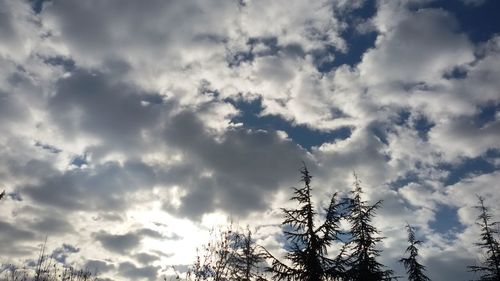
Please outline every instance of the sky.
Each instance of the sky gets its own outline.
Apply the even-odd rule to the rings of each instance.
[[[253,228],[258,243],[279,254],[283,245],[280,225],[282,218],[279,207],[290,206],[291,186],[299,185],[299,171],[304,161],[313,176],[315,206],[325,206],[334,191],[346,197],[352,188],[354,170],[359,175],[368,202],[384,201],[374,221],[383,236],[381,261],[402,276],[405,271],[398,262],[406,247],[405,223],[415,226],[421,244],[421,260],[433,280],[468,280],[475,277],[465,267],[479,262],[482,253],[474,246],[480,229],[475,225],[476,194],[485,197],[495,220],[500,220],[500,23],[497,15],[499,0],[338,0],[332,1],[282,0],[196,1],[130,0],[42,1],[0,0],[0,189],[8,194],[0,203],[0,263],[30,264],[46,237],[48,249],[61,263],[95,269],[112,280],[155,280],[172,275],[171,264],[182,271],[195,260],[196,248],[208,240],[210,228],[230,222]]]

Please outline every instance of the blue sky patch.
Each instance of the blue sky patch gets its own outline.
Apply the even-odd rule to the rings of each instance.
[[[34,12],[36,13],[40,13],[42,11],[43,5],[43,3],[47,0],[30,0],[31,6]]]
[[[492,150],[486,154],[486,159],[483,157],[469,158],[465,159],[460,163],[456,165],[448,164],[442,164],[441,168],[448,170],[449,172],[448,176],[444,182],[444,186],[452,185],[458,182],[463,179],[476,174],[486,174],[496,171],[495,165],[491,161],[486,160],[489,158],[493,158],[499,153]]]
[[[421,115],[415,120],[413,126],[416,131],[417,129],[418,134],[421,139],[426,140],[428,139],[428,133],[435,125],[433,122],[429,121],[426,117]]]
[[[458,219],[457,208],[445,205],[439,205],[436,213],[435,214],[435,219],[429,223],[430,228],[439,233],[445,235],[455,235],[461,232],[465,229]]]
[[[46,58],[45,57],[44,62],[50,65],[58,66],[62,66],[64,70],[69,72],[75,70],[76,67],[75,62],[75,61],[70,58],[66,58],[61,56],[56,56],[52,57]]]
[[[355,9],[349,13],[339,14],[340,19],[347,23],[347,28],[341,35],[347,43],[347,52],[341,52],[333,47],[326,48],[326,52],[320,52],[313,54],[318,71],[325,73],[330,71],[333,69],[343,65],[354,66],[360,62],[364,53],[370,48],[374,47],[378,33],[373,31],[373,32],[360,33],[356,28],[361,22],[373,17],[376,13],[376,1],[372,0],[364,2],[360,8]],[[322,59],[329,54],[333,54],[335,58],[331,61],[325,61]]]
[[[87,157],[87,155],[81,155],[74,157],[71,162],[71,165],[73,165],[77,167],[81,167],[88,164]]]
[[[446,73],[445,73],[443,77],[450,80],[453,79],[463,79],[467,77],[467,71],[465,68],[458,66],[456,67],[455,67],[450,71]]]
[[[434,8],[441,8],[453,14],[458,20],[460,31],[466,33],[471,40],[475,43],[488,41],[494,34],[500,33],[500,18],[498,14],[500,10],[500,1],[494,0],[488,0],[478,6],[465,4],[461,1],[439,0],[430,3],[429,7]]]
[[[475,117],[475,122],[476,126],[481,127],[485,126],[487,124],[496,120],[496,113],[500,111],[500,103],[490,103],[480,108],[479,107],[479,112]]]
[[[396,189],[396,190],[405,186],[411,183],[418,183],[419,181],[418,173],[410,172],[405,175],[406,176],[400,177],[388,184],[393,188]]]
[[[237,100],[239,101],[227,100],[232,104],[242,113],[231,120],[234,123],[243,123],[245,128],[248,128],[256,130],[260,129],[269,131],[278,130],[285,131],[292,140],[304,148],[309,150],[314,146],[318,146],[324,143],[331,142],[348,138],[352,134],[352,129],[348,127],[342,127],[342,128],[330,131],[323,131],[312,129],[303,125],[295,125],[279,116],[271,115],[259,116],[263,109],[261,99],[256,99],[252,101]]]

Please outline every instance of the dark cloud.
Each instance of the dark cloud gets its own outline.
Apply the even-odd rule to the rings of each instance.
[[[13,22],[13,18],[12,20],[13,13],[7,12],[8,11],[9,11],[11,7],[9,7],[8,2],[4,1],[3,1],[1,2],[0,3],[0,11],[2,11],[2,17],[0,17],[0,37],[4,38],[7,40],[12,39],[12,37],[14,37],[16,33],[12,24]]]
[[[147,237],[155,239],[165,239],[164,235],[154,230],[143,228],[145,229],[140,229],[133,232],[129,232],[124,234],[111,234],[104,231],[101,231],[93,234],[94,238],[101,243],[103,247],[112,252],[123,254],[129,253],[135,249],[140,245],[142,239]]]
[[[144,236],[156,239],[161,239],[165,238],[165,236],[158,232],[154,230],[145,228],[137,231],[136,232],[137,235]]]
[[[472,280],[474,277],[474,275],[466,270],[467,266],[475,264],[475,261],[464,253],[452,251],[442,251],[437,255],[429,258],[424,262],[429,265],[428,267],[428,276],[433,280]],[[466,249],[461,249],[464,251]]]
[[[110,234],[102,231],[94,234],[95,239],[100,242],[103,247],[112,252],[123,254],[129,253],[132,249],[133,250],[139,246],[141,240],[140,236],[134,233],[118,234]]]
[[[2,249],[2,253],[11,256],[31,254],[34,249],[31,247],[23,245],[22,243],[36,240],[37,237],[35,233],[25,229],[17,227],[17,226],[10,223],[4,221],[0,221],[0,248]]]
[[[112,162],[96,165],[89,169],[74,169],[63,172],[53,171],[38,184],[24,187],[22,191],[37,202],[71,210],[91,209],[100,210],[120,210],[130,204],[124,196],[128,193],[138,192],[143,188],[149,187],[158,182],[170,185],[178,184],[189,190],[178,213],[192,217],[196,217],[216,209],[220,209],[237,214],[244,214],[248,211],[265,207],[267,203],[266,197],[281,186],[294,181],[292,176],[296,173],[301,161],[310,157],[307,152],[289,140],[282,138],[274,131],[254,131],[243,129],[232,129],[219,136],[212,134],[193,111],[184,111],[172,116],[166,122],[163,136],[166,147],[178,149],[186,156],[185,163],[168,167],[151,166],[142,162],[128,161],[123,164]],[[115,138],[120,138],[119,131],[112,130],[111,127],[104,130],[109,134],[117,132],[117,136],[110,136],[109,143]],[[203,171],[209,172],[210,176],[204,176]]]
[[[108,162],[101,165],[97,165],[94,169],[76,169],[63,172],[53,171],[50,176],[43,176],[43,180],[39,184],[26,186],[23,189],[23,193],[29,196],[36,202],[69,210],[119,210],[127,207],[127,198],[124,196],[128,193],[137,191],[142,187],[150,187],[155,181],[155,174],[152,167],[140,162],[128,162],[121,165],[116,162]]]
[[[265,208],[267,202],[266,197],[283,185],[294,181],[296,172],[300,165],[301,161],[309,158],[307,152],[289,140],[281,138],[275,131],[256,131],[244,129],[230,129],[218,138],[210,133],[204,126],[202,121],[192,112],[187,111],[174,116],[169,120],[165,135],[167,143],[174,145],[186,154],[186,161],[199,169],[208,171],[211,176],[199,176],[193,181],[184,186],[189,192],[183,199],[179,213],[193,217],[217,209],[221,209],[236,214],[244,214],[248,211]]]
[[[108,272],[114,269],[116,267],[112,264],[108,263],[104,261],[98,260],[89,260],[85,262],[84,267],[86,269],[92,272],[97,274],[104,273]]]
[[[7,222],[1,221],[0,222],[0,230],[2,233],[2,238],[16,238],[20,240],[30,240],[35,238],[35,237],[34,233],[15,226]]]
[[[70,139],[87,135],[100,138],[105,142],[107,149],[119,149],[131,152],[144,147],[148,140],[143,139],[142,134],[143,130],[152,129],[159,124],[159,118],[164,106],[143,106],[141,102],[150,100],[151,94],[144,92],[131,85],[115,81],[115,77],[98,72],[91,72],[78,69],[68,78],[62,79],[57,83],[57,94],[50,100],[48,110],[53,113],[53,121],[60,126],[66,138]],[[96,153],[99,149],[95,149],[93,157],[97,157]]]
[[[153,255],[146,253],[140,253],[134,256],[135,257],[137,261],[144,265],[149,264],[150,264],[155,261],[159,259],[159,257],[155,255]]]
[[[135,280],[145,278],[143,279],[152,280],[157,280],[157,276],[159,268],[161,267],[150,266],[138,267],[132,263],[130,262],[124,262],[119,264],[118,269],[121,275]]]
[[[53,250],[51,255],[50,256],[60,263],[65,264],[66,262],[67,257],[71,254],[77,253],[81,250],[80,249],[76,247],[69,244],[63,244],[62,247],[57,248]]]
[[[53,217],[43,217],[34,219],[33,221],[28,223],[29,227],[33,230],[39,233],[45,234],[49,234],[66,233],[73,232],[74,230],[71,224],[69,223],[67,218],[63,216],[59,218]]]
[[[22,104],[18,97],[12,94],[5,92],[0,88],[0,117],[3,121],[0,124],[0,128],[4,128],[11,124],[15,124],[20,121],[24,121],[28,113],[26,108]]]

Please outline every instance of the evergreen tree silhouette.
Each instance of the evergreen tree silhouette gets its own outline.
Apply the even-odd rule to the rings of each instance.
[[[392,270],[384,270],[385,266],[375,260],[380,254],[381,250],[376,249],[376,244],[381,241],[383,237],[378,236],[379,232],[371,223],[372,219],[375,214],[376,209],[380,207],[382,201],[378,201],[373,205],[368,205],[361,197],[363,193],[358,176],[354,174],[355,179],[354,186],[352,193],[352,197],[349,201],[349,213],[347,218],[351,225],[351,239],[349,243],[352,249],[347,261],[349,268],[347,272],[347,280],[360,281],[368,281],[391,280],[393,274]]]
[[[408,239],[409,245],[406,250],[405,253],[409,254],[409,256],[405,258],[400,259],[400,261],[404,266],[407,272],[409,281],[430,281],[430,279],[426,276],[424,272],[425,270],[425,266],[419,263],[417,259],[418,257],[418,250],[417,246],[423,242],[416,239],[414,230],[408,223],[407,225]]]
[[[273,276],[273,280],[294,280],[309,281],[332,280],[342,280],[344,269],[341,254],[334,259],[328,257],[327,248],[335,241],[339,241],[339,224],[341,217],[340,210],[343,204],[336,201],[336,193],[332,196],[329,206],[326,210],[326,220],[318,227],[315,226],[315,218],[317,215],[311,200],[311,176],[305,164],[301,170],[301,181],[305,185],[301,188],[294,188],[294,195],[291,200],[297,201],[299,205],[299,209],[287,209],[283,208],[284,218],[282,225],[284,229],[283,232],[290,246],[290,249],[285,257],[291,263],[290,267],[267,252],[272,261],[272,265],[267,269]]]
[[[491,214],[489,212],[489,208],[484,205],[484,198],[478,196],[479,205],[474,207],[479,210],[480,214],[477,218],[477,225],[479,225],[481,229],[480,242],[474,244],[484,250],[485,254],[484,260],[483,260],[481,265],[468,266],[471,272],[479,272],[482,274],[478,280],[485,281],[500,281],[500,250],[499,241],[496,239],[499,233],[496,227],[498,226],[499,222],[491,222],[492,218]]]

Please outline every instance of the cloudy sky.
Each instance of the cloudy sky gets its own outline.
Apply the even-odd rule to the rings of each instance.
[[[500,195],[500,25],[498,20],[499,0],[335,0],[331,1],[283,0],[181,1],[89,0],[84,1],[0,0],[0,191],[6,189],[7,195],[0,203],[0,263],[24,264],[34,257],[47,236],[47,246],[61,262],[98,269],[102,275],[118,280],[156,280],[172,273],[168,265],[181,267],[194,261],[195,248],[206,240],[209,228],[231,220],[254,228],[259,243],[278,250],[281,244],[279,208],[289,203],[290,187],[297,184],[302,160],[311,169],[316,205],[323,206],[335,190],[346,195],[352,187],[352,171],[356,171],[363,183],[367,200],[385,200],[375,221],[385,237],[381,261],[402,275],[404,270],[397,262],[406,248],[405,222],[417,227],[422,244],[422,260],[434,280],[470,280],[465,266],[476,263],[481,256],[474,246],[479,229],[474,225],[476,194],[483,195],[490,206],[498,206]],[[500,219],[499,208],[492,210],[495,218]]]

